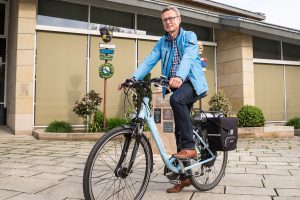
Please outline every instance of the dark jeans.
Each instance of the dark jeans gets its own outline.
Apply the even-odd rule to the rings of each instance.
[[[204,94],[198,95],[196,94],[192,85],[190,81],[185,81],[181,86],[180,88],[176,89],[170,98],[170,104],[173,110],[174,115],[175,127],[175,134],[177,149],[178,152],[183,149],[195,149],[195,144],[193,138],[193,133],[192,124],[190,116],[190,113],[193,103],[200,99],[203,95]]]

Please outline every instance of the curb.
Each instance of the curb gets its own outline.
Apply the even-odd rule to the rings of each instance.
[[[34,137],[39,140],[71,140],[90,141],[94,141],[99,139],[104,133],[100,132],[102,133],[51,133],[45,132],[41,130],[33,130],[32,133],[33,137]]]

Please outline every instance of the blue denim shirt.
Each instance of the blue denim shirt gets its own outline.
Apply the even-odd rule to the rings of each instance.
[[[179,53],[181,60],[180,64],[176,73],[176,76],[182,77],[182,80],[186,80],[187,76],[189,78],[194,88],[195,92],[199,95],[204,92],[208,91],[208,87],[206,79],[204,73],[202,69],[198,46],[197,42],[197,37],[195,33],[190,31],[186,31],[181,28],[179,34],[177,37],[177,42]],[[133,74],[136,80],[141,80],[149,73],[159,60],[161,60],[161,74],[168,77],[170,72],[173,57],[172,44],[167,38],[167,34],[158,41],[153,49]]]

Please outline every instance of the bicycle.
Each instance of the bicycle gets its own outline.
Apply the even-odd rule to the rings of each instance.
[[[213,189],[220,181],[224,175],[227,162],[228,155],[226,151],[216,151],[210,148],[206,131],[206,121],[207,115],[215,115],[219,113],[206,113],[200,110],[194,110],[195,114],[193,118],[193,131],[197,155],[196,157],[188,160],[180,160],[173,157],[169,157],[164,147],[163,142],[157,130],[149,105],[149,99],[147,95],[151,90],[151,85],[168,88],[168,80],[164,77],[154,78],[149,81],[140,81],[134,82],[130,81],[126,81],[124,85],[125,97],[129,96],[128,90],[136,91],[139,87],[143,92],[143,100],[135,115],[132,116],[131,125],[126,125],[113,129],[106,133],[96,142],[89,155],[84,169],[83,182],[83,187],[84,195],[86,200],[107,199],[142,199],[148,185],[153,168],[153,156],[151,147],[148,139],[143,133],[143,129],[146,121],[164,163],[165,163],[164,174],[171,182],[178,180],[182,177],[188,177],[191,181],[193,186],[200,191],[205,191]]]

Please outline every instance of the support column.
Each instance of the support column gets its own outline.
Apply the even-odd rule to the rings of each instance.
[[[10,13],[15,17],[11,27],[9,29],[10,31],[9,48],[12,55],[9,55],[8,78],[7,93],[7,97],[8,108],[7,113],[8,117],[7,124],[13,131],[16,134],[31,134],[33,127],[33,104],[34,100],[33,97],[34,75],[34,45],[36,17],[36,0],[21,0],[17,3],[13,3],[10,7]]]
[[[217,50],[217,62],[218,84],[218,89],[223,89],[225,93],[230,100],[233,108],[232,111],[237,112],[242,106],[247,104],[251,105],[255,105],[254,86],[254,76],[253,57],[253,53],[252,36],[247,35],[239,33],[216,30],[216,42],[218,43]]]

